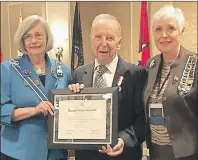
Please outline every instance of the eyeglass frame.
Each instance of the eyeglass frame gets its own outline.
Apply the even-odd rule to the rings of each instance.
[[[26,34],[23,36],[22,37],[24,41],[28,41],[28,42],[32,41],[33,37],[37,40],[42,40],[45,35],[39,32],[37,32],[33,35],[29,34]]]

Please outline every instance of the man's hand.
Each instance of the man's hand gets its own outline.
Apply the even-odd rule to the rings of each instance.
[[[76,93],[80,92],[80,90],[81,90],[86,86],[83,84],[75,83],[77,84],[72,84],[68,85],[68,88],[72,91]]]
[[[105,153],[110,156],[115,156],[113,157],[120,155],[123,151],[124,145],[124,141],[120,138],[118,138],[118,142],[113,148],[113,150],[110,145],[107,145],[107,148],[103,146],[101,151],[100,149],[99,152],[104,153]]]

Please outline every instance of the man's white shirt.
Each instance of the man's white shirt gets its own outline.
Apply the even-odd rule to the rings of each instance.
[[[116,69],[117,68],[118,58],[117,53],[116,55],[112,61],[111,63],[105,65],[108,69],[108,71],[103,74],[103,78],[105,81],[107,85],[107,87],[112,87],[112,85]],[[94,72],[93,79],[93,85],[94,83],[95,77],[97,72],[99,68],[98,66],[100,65],[97,60],[96,58],[95,60]]]

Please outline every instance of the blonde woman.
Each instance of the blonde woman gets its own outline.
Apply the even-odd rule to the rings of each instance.
[[[17,29],[15,36],[15,41],[18,46],[19,50],[23,53],[22,57],[3,62],[1,65],[1,73],[3,77],[1,80],[1,122],[3,125],[1,136],[1,160],[61,160],[66,159],[65,151],[59,150],[48,150],[47,145],[47,115],[49,114],[53,115],[54,107],[48,100],[48,93],[50,89],[59,88],[66,88],[71,80],[70,70],[66,65],[58,63],[56,60],[50,59],[47,53],[53,46],[53,38],[48,25],[46,21],[38,16],[34,15],[24,19]],[[57,67],[61,68],[62,72],[62,75],[57,74]]]

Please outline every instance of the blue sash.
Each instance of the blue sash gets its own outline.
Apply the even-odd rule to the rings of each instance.
[[[34,82],[30,77],[24,77],[22,73],[21,74],[21,69],[18,61],[13,59],[9,60],[9,61],[12,66],[21,77],[24,81],[25,82],[26,82],[35,93],[39,98],[41,101],[49,101],[47,97],[45,95],[41,90]]]

